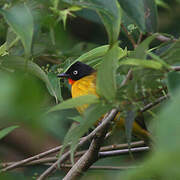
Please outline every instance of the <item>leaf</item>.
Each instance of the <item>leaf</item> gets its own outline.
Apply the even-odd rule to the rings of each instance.
[[[167,3],[162,0],[155,0],[156,4],[159,6],[164,8],[168,10],[172,10],[171,9],[168,3]]]
[[[155,2],[151,0],[133,0],[135,1],[129,0],[119,0],[119,2],[122,8],[125,12],[143,32],[156,32],[157,30],[157,10]]]
[[[94,59],[97,58],[104,56],[107,51],[108,51],[109,47],[109,45],[104,45],[93,49],[90,51],[86,53],[85,53],[75,60],[79,61],[84,62],[84,63],[89,62],[89,61]]]
[[[128,110],[127,115],[125,118],[125,129],[127,141],[130,146],[131,141],[133,124],[135,119],[135,112],[133,111],[129,111]]]
[[[0,56],[4,56],[8,54],[7,49],[7,44],[5,42],[4,44],[0,46]]]
[[[127,58],[127,59],[120,62],[119,64],[120,66],[124,65],[128,65],[137,66],[145,68],[149,68],[157,70],[161,70],[163,68],[163,64],[157,61],[152,60],[148,60],[136,59]]]
[[[21,70],[26,71],[34,75],[40,79],[45,83],[47,87],[56,99],[57,101],[57,97],[55,92],[47,76],[43,70],[36,64],[31,61],[28,61],[24,58],[16,56],[7,55],[7,56],[0,57],[1,66],[8,68],[17,69]]]
[[[109,42],[111,45],[115,42],[117,41],[119,35],[121,19],[121,9],[117,1],[115,0],[108,0],[104,1],[100,0],[95,0],[91,1],[87,0],[78,0],[74,1],[68,0],[63,0],[63,1],[72,5],[80,6],[81,8],[85,8],[93,10],[97,12],[101,19],[106,29],[108,35],[109,41]]]
[[[15,129],[19,127],[20,126],[10,126],[10,127],[2,129],[1,131],[0,129],[0,139],[2,139],[3,138]]]
[[[0,12],[4,17],[6,21],[20,38],[24,47],[26,56],[29,57],[31,53],[31,47],[33,34],[34,26],[33,21],[33,17],[30,10],[25,3],[20,5],[17,5],[7,10],[5,10],[1,9]]]
[[[69,119],[73,119],[71,120],[81,123],[79,122],[83,121],[83,117],[81,116],[76,116],[72,117],[69,117]]]
[[[65,70],[66,72],[68,68],[77,61],[80,61],[89,65],[91,62],[95,60],[96,62],[99,58],[100,57],[101,57],[105,55],[109,48],[109,45],[104,45],[93,49],[90,51],[83,54],[78,58],[70,64],[69,64]]]
[[[99,63],[102,61],[102,57],[106,54],[109,49],[110,46],[108,45],[102,45],[104,46],[100,46],[91,50],[90,51],[83,54],[78,58],[70,64],[67,65],[64,71],[64,72],[67,71],[68,68],[77,61],[80,61],[94,67]],[[122,58],[127,55],[127,49],[123,50],[122,48],[118,47],[118,51],[119,51],[118,55],[118,59]]]
[[[111,102],[115,99],[116,93],[116,88],[117,90],[116,83],[116,78],[115,76],[117,65],[119,54],[119,52],[117,44],[115,44],[106,54],[103,59],[103,60],[98,69],[97,78],[97,90],[99,93],[101,95]]]
[[[180,39],[179,39],[175,42],[170,44],[168,48],[160,54],[160,58],[164,60],[166,62],[170,64],[172,64],[179,63],[180,61],[179,59],[180,55]]]
[[[147,38],[142,42],[141,43],[141,44],[137,46],[135,50],[130,53],[129,57],[134,58],[145,59],[147,54],[147,52],[146,52],[149,48],[149,46],[152,41],[156,36],[157,35],[153,35]]]
[[[168,90],[172,97],[173,99],[173,95],[177,90],[179,86],[180,78],[180,73],[178,72],[169,72],[167,75],[168,84],[167,82],[168,87]]]
[[[47,75],[50,82],[52,86],[57,97],[59,101],[63,101],[62,95],[61,94],[61,90],[60,81],[57,77],[57,75],[51,72],[50,71]],[[54,96],[52,91],[49,91],[52,96]]]
[[[99,100],[97,96],[93,95],[88,95],[84,96],[81,96],[74,98],[69,99],[51,108],[48,112],[56,111],[65,109],[69,109],[74,108],[78,106],[80,106],[86,104],[90,104],[97,103]]]

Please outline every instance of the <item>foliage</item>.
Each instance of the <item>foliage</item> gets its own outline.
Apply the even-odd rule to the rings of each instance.
[[[40,136],[44,133],[51,133],[60,141],[64,138],[64,145],[61,154],[71,142],[71,158],[73,162],[73,154],[81,137],[94,127],[98,119],[107,112],[114,108],[119,109],[126,122],[126,139],[129,144],[132,139],[132,124],[135,120],[137,113],[150,103],[154,102],[161,97],[170,95],[171,99],[165,106],[161,105],[144,113],[147,121],[155,122],[156,130],[152,127],[153,135],[156,141],[157,148],[150,158],[145,160],[142,168],[132,172],[127,171],[123,176],[124,179],[141,179],[145,178],[152,179],[156,176],[160,179],[167,178],[166,174],[170,171],[174,172],[177,180],[180,176],[176,168],[179,166],[180,162],[178,158],[179,154],[178,130],[179,84],[179,73],[174,70],[180,61],[180,49],[179,28],[175,34],[167,31],[158,32],[158,19],[161,11],[168,11],[175,6],[180,6],[178,2],[171,2],[160,0],[155,1],[149,0],[93,0],[50,0],[46,1],[36,0],[17,0],[13,1],[3,0],[0,3],[0,114],[1,122],[0,139],[17,127],[28,126],[33,132],[40,131]],[[67,82],[58,79],[57,74],[66,71],[75,61],[81,61],[91,66],[97,70],[97,91],[100,98],[91,95],[70,99],[70,87]],[[81,118],[75,110],[75,106],[84,104],[90,104]],[[80,124],[74,126],[67,132],[68,127],[74,120]],[[172,157],[169,166],[171,166],[169,171],[167,165],[169,159],[166,157]],[[123,175],[117,174],[118,179]],[[92,27],[93,31],[88,32]],[[61,132],[56,132],[62,128]],[[166,145],[170,143],[170,148]]]

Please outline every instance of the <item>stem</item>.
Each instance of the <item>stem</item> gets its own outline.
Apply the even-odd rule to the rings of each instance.
[[[20,39],[18,35],[11,43],[8,48],[9,51],[19,40]]]
[[[126,34],[128,38],[132,44],[134,49],[138,46],[137,45],[134,40],[133,38],[126,28],[122,23],[121,26],[123,30]]]

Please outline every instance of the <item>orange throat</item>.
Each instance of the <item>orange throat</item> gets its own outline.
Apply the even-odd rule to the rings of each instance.
[[[73,80],[69,78],[68,77],[68,81],[71,86],[75,81],[76,80]]]

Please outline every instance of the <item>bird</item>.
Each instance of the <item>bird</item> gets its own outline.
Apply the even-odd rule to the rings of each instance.
[[[91,94],[96,96],[100,99],[100,95],[97,93],[96,88],[96,84],[97,72],[95,69],[88,65],[79,61],[77,61],[71,65],[67,70],[65,73],[58,74],[57,76],[60,78],[67,78],[69,83],[71,87],[71,92],[72,98],[75,98],[81,96],[89,95]],[[138,137],[147,141],[149,141],[151,135],[150,134],[147,129],[145,124],[144,121],[141,115],[141,118],[136,118],[133,124],[132,130],[132,134]],[[114,120],[116,125],[119,129],[125,129],[125,119],[123,118],[119,118],[120,116],[120,111],[116,116]],[[81,106],[77,106],[76,108],[81,115],[85,111],[88,106],[88,104],[86,104]]]

